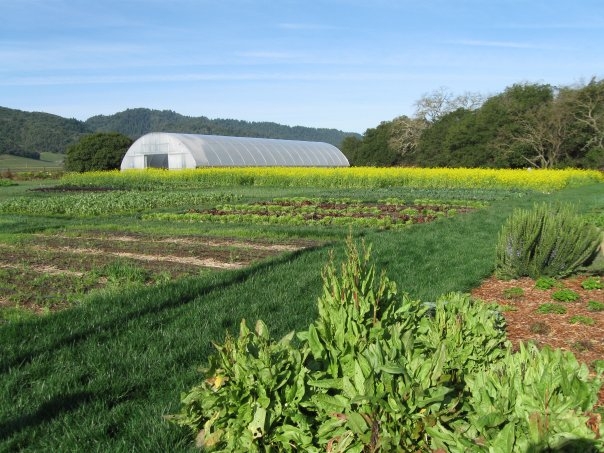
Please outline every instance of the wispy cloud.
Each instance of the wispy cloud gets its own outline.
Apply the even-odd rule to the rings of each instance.
[[[302,57],[302,55],[295,53],[291,52],[271,51],[245,51],[236,53],[236,55],[240,57],[260,59],[273,60],[284,60],[297,59]]]
[[[525,42],[505,41],[481,40],[462,39],[460,40],[453,40],[444,42],[447,44],[459,45],[473,47],[484,47],[499,48],[516,49],[539,50],[560,50],[560,47]]]
[[[26,76],[0,79],[0,86],[22,86],[77,85],[104,85],[138,83],[164,83],[210,81],[221,81],[225,82],[234,81],[320,81],[324,82],[335,81],[368,81],[407,80],[415,77],[397,72],[388,73],[380,72],[337,72],[333,73],[311,72],[306,73],[290,72],[256,72],[228,73],[196,72],[198,73],[127,75],[88,75],[66,76],[61,75],[53,76]]]
[[[334,30],[340,28],[338,27],[324,24],[310,23],[281,23],[277,26],[281,29],[292,30],[307,30],[311,31],[316,30]]]

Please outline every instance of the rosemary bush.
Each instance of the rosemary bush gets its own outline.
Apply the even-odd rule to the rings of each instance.
[[[568,276],[595,257],[601,241],[601,232],[596,226],[589,223],[570,206],[554,206],[542,203],[529,210],[518,209],[514,211],[501,230],[496,251],[496,273],[498,277],[508,279],[526,276],[536,279],[543,276],[552,277],[563,277]]]

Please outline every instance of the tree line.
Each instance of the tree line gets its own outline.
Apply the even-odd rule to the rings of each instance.
[[[360,134],[349,133],[334,129],[284,125],[272,122],[253,122],[231,119],[210,119],[204,116],[196,117],[185,116],[169,110],[152,110],[144,108],[134,108],[108,116],[100,115],[89,118],[86,122],[89,128],[97,132],[119,132],[134,140],[143,135],[150,132],[168,132],[200,134],[297,140],[325,142],[337,146],[349,135],[360,137]]]
[[[559,167],[604,168],[604,81],[593,78],[587,83],[565,87],[556,87],[548,84],[522,83],[512,85],[499,94],[486,98],[478,93],[466,93],[456,96],[443,88],[422,96],[415,104],[415,113],[410,116],[402,116],[380,123],[377,127],[368,129],[362,137],[346,137],[339,147],[353,165],[386,166],[398,165],[432,167],[555,168]]]
[[[334,129],[290,126],[269,122],[252,122],[229,119],[210,119],[206,117],[190,117],[166,110],[161,111],[143,108],[131,109],[108,116],[101,115],[90,117],[86,122],[41,112],[28,112],[0,107],[0,154],[11,154],[36,159],[40,159],[40,152],[65,153],[69,147],[76,144],[86,135],[97,133],[119,133],[134,140],[149,132],[173,132],[299,140],[318,141],[326,142],[338,146],[344,138],[350,135],[361,136]]]

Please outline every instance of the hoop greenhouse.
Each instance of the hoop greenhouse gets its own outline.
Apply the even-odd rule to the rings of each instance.
[[[275,166],[310,167],[347,167],[350,163],[340,150],[331,144],[319,142],[206,135],[171,133],[148,133],[135,141],[128,150],[121,163],[121,170],[151,168],[178,169],[204,167]]]

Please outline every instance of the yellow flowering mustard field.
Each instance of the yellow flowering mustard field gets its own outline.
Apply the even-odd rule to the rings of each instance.
[[[208,167],[183,170],[165,170],[157,169],[76,173],[64,175],[62,183],[67,185],[106,186],[118,188],[129,188],[152,189],[164,186],[179,187],[189,187],[194,185],[200,187],[248,186],[283,187],[367,188],[386,187],[408,187],[442,189],[451,188],[487,188],[532,190],[546,192],[562,189],[567,187],[604,181],[604,173],[596,170],[565,169],[555,170],[448,168],[417,168],[395,167],[382,168],[370,167],[326,168],[290,167]]]

